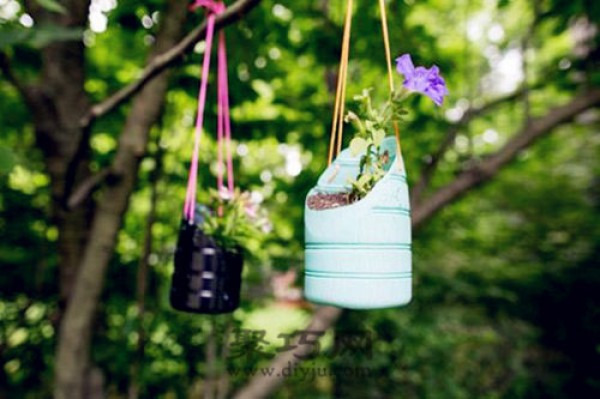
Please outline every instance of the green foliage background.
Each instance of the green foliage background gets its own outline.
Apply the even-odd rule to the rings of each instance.
[[[600,178],[600,139],[597,110],[561,128],[526,151],[489,184],[443,210],[414,235],[414,300],[407,308],[345,313],[338,325],[339,331],[366,330],[375,334],[373,356],[333,356],[331,332],[323,340],[320,355],[306,364],[335,370],[352,365],[368,367],[377,377],[361,379],[327,376],[309,382],[291,377],[274,398],[592,398],[600,395]],[[274,271],[303,270],[303,198],[325,165],[333,96],[331,91],[340,48],[343,2],[335,0],[280,2],[265,0],[251,14],[227,30],[233,127],[236,144],[236,184],[263,196],[275,228],[266,245],[256,245],[246,265],[243,308],[233,315],[236,328],[267,330],[267,355],[254,354],[229,361],[229,365],[242,369],[266,365],[282,340],[276,336],[303,328],[311,309],[282,307],[273,301],[268,280]],[[452,118],[470,105],[479,106],[525,83],[510,78],[523,73],[519,63],[499,72],[498,66],[527,43],[526,83],[532,86],[529,106],[532,116],[543,116],[548,109],[571,98],[583,84],[598,84],[598,37],[590,39],[591,52],[579,55],[572,28],[580,21],[600,21],[597,2],[552,0],[538,1],[538,12],[530,1],[425,0],[388,1],[393,55],[409,52],[418,64],[438,64],[452,92],[444,108],[437,111],[427,98],[411,100],[412,113],[402,127],[403,147],[411,184],[452,125]],[[197,50],[175,69],[162,122],[155,130],[108,275],[94,338],[93,359],[104,372],[110,398],[125,398],[136,353],[138,316],[135,304],[136,275],[150,203],[150,177],[159,147],[164,151],[153,246],[147,309],[143,324],[148,339],[141,369],[142,396],[150,398],[185,398],[198,391],[206,372],[204,346],[213,324],[209,318],[170,311],[167,299],[176,237],[189,162],[201,54]],[[14,88],[5,80],[0,81],[0,265],[0,397],[45,398],[51,393],[57,306],[56,228],[48,216],[48,179],[34,141],[30,114]],[[82,32],[87,47],[88,91],[96,102],[134,79],[142,68],[163,2],[119,2],[105,13],[109,20],[105,32]],[[465,167],[497,150],[527,119],[522,99],[504,103],[461,128],[454,145],[444,158],[432,184],[434,189],[448,182]],[[368,86],[382,99],[386,94],[384,58],[376,2],[359,0],[354,20],[349,77],[349,98]],[[49,41],[82,33],[57,31],[51,27],[23,27],[23,7],[10,15],[9,0],[0,2],[0,46],[12,56],[19,74],[30,79],[39,61],[38,48]],[[95,123],[92,139],[94,167],[99,170],[110,162],[128,106]],[[215,105],[209,108],[202,154],[201,186],[213,188]],[[248,376],[231,376],[233,389],[243,386]],[[201,21],[200,14],[189,17],[189,30]],[[296,159],[302,163],[301,173],[295,176]],[[217,98],[212,84],[208,98]],[[219,317],[218,330],[228,321]]]

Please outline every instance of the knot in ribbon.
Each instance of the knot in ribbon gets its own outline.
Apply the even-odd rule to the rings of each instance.
[[[198,8],[206,8],[209,13],[215,14],[219,14],[223,12],[226,8],[223,2],[219,1],[211,0],[195,0],[193,4],[190,5],[190,10],[194,10]]]

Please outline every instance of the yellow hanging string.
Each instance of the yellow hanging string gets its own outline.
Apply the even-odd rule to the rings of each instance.
[[[385,0],[379,0],[380,12],[381,17],[382,31],[384,44],[388,77],[390,89],[390,97],[394,90],[394,85],[392,69],[391,56],[387,23],[387,19],[385,7]]]
[[[350,38],[352,19],[352,11],[353,1],[349,0],[348,4],[348,8],[343,46],[343,67],[344,69],[342,78],[342,89],[340,101],[340,111],[338,117],[338,127],[337,150],[336,154],[340,154],[341,150],[344,122],[345,102],[347,83],[348,66],[349,58]]]
[[[333,119],[330,136],[330,142],[328,160],[328,166],[332,163],[334,155],[334,150],[336,156],[340,153],[342,144],[346,90],[347,84],[347,78],[351,28],[352,20],[353,0],[348,0],[345,18],[342,46],[336,91]],[[385,51],[387,71],[390,91],[390,98],[393,94],[394,86],[392,64],[386,13],[385,6],[385,0],[379,0],[383,38]],[[393,125],[397,143],[397,156],[401,156],[400,139],[398,124],[394,121]]]
[[[348,0],[344,26],[344,30],[342,44],[342,49],[340,59],[334,111],[331,133],[329,150],[328,165],[330,165],[333,159],[336,137],[337,135],[337,146],[336,157],[341,150],[345,101],[346,88],[347,84],[347,74],[349,54],[349,49],[353,4],[353,0]]]
[[[390,91],[390,98],[393,94],[394,88],[393,74],[392,67],[391,54],[387,22],[387,18],[385,6],[385,0],[379,0],[380,11],[383,37],[385,50],[387,68]],[[393,123],[394,132],[396,137],[397,145],[397,157],[401,157],[400,136],[398,124],[395,120]]]

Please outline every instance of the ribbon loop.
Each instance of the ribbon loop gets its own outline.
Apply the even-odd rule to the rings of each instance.
[[[206,43],[199,90],[198,105],[195,128],[193,153],[190,168],[184,208],[184,218],[193,224],[196,198],[198,173],[198,162],[200,142],[203,129],[205,106],[212,47],[215,27],[215,15],[222,13],[226,8],[223,2],[212,0],[196,0],[189,8],[193,10],[200,7],[204,8],[208,11],[206,35]],[[217,130],[217,160],[218,164],[217,177],[217,188],[220,192],[224,189],[233,195],[234,187],[231,148],[231,134],[228,89],[227,68],[225,41],[224,34],[222,30],[219,34],[217,58],[217,88],[218,95]],[[227,188],[223,183],[223,158],[224,146],[225,141],[226,152]]]

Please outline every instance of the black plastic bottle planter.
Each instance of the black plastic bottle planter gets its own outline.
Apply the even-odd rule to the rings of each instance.
[[[197,1],[191,6],[193,9],[205,7],[208,11],[205,47],[198,101],[198,110],[194,133],[194,147],[188,179],[184,209],[184,216],[180,228],[174,262],[175,266],[170,293],[170,301],[173,308],[187,312],[209,314],[227,313],[232,312],[239,306],[243,260],[242,250],[230,251],[218,246],[213,239],[205,234],[199,226],[203,225],[202,212],[197,211],[202,207],[196,204],[199,145],[203,129],[204,115],[212,46],[216,15],[224,11],[225,7],[221,2],[216,3]],[[217,189],[224,189],[233,194],[234,190],[232,161],[230,148],[231,132],[228,91],[226,54],[224,34],[222,30],[218,35],[217,84],[218,99],[217,116],[217,139],[220,163],[225,151],[225,162],[227,174],[227,185],[223,185],[223,170],[219,169],[217,180]]]
[[[232,312],[239,307],[241,283],[241,277],[243,266],[243,257],[241,253],[229,251],[217,246],[212,238],[204,234],[202,230],[197,226],[201,220],[196,219],[196,223],[192,224],[185,220],[181,223],[174,261],[175,265],[170,294],[170,300],[172,307],[178,310],[192,313],[215,314]]]

